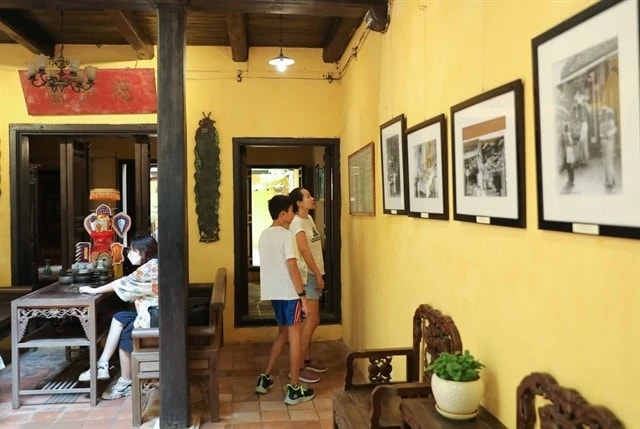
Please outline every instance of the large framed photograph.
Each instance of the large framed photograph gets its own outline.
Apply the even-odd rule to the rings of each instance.
[[[532,43],[534,87],[539,227],[543,229],[619,237],[640,238],[640,114],[639,14],[640,3],[636,0],[611,0],[597,3],[533,39]]]
[[[526,224],[524,170],[524,130],[523,85],[519,79],[467,100],[451,108],[452,159],[454,180],[454,220],[524,228]]]
[[[406,130],[407,157],[405,159],[408,181],[409,216],[443,220],[448,220],[447,154],[446,125],[445,115],[441,114],[418,124]]]
[[[404,159],[406,158],[406,146],[405,142],[406,122],[404,114],[402,114],[381,125],[380,130],[383,195],[383,212],[386,214],[407,214],[407,205],[406,172]]]
[[[349,187],[349,211],[351,215],[371,216],[375,216],[375,193],[374,170],[374,143],[371,142],[355,152],[348,157]]]

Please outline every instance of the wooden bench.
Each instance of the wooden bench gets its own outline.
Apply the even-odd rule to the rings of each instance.
[[[209,295],[208,314],[208,324],[201,326],[188,326],[189,349],[188,353],[190,377],[199,380],[203,391],[207,393],[211,421],[220,421],[219,400],[219,384],[218,361],[219,348],[223,345],[223,312],[225,307],[227,272],[225,268],[217,269],[215,284],[200,284],[190,285],[190,299],[200,297],[205,293]],[[134,348],[132,355],[132,403],[133,411],[132,418],[134,426],[140,426],[142,422],[143,406],[143,394],[147,387],[153,385],[152,380],[160,380],[159,367],[159,328],[149,328],[147,329],[134,329],[132,333]]]
[[[581,428],[586,427],[596,429],[623,429],[624,425],[611,411],[604,407],[588,403],[576,390],[560,386],[550,374],[535,372],[525,376],[517,388],[517,429],[534,429],[534,427],[549,428]],[[536,410],[535,395],[545,398],[548,402],[541,403]],[[536,427],[537,415],[541,423]]]
[[[399,407],[401,397],[426,397],[431,395],[430,380],[424,369],[427,364],[444,352],[462,352],[462,342],[457,328],[452,319],[426,304],[422,304],[416,310],[413,317],[413,346],[406,348],[369,350],[349,353],[346,358],[346,370],[344,391],[335,392],[333,403],[334,428],[345,429],[368,428],[399,428],[402,423]],[[391,379],[393,357],[406,357],[406,381],[398,382]],[[368,359],[368,383],[354,383],[355,363],[360,359]]]

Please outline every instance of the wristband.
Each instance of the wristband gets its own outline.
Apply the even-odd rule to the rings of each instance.
[[[298,293],[298,296],[301,297],[305,296],[307,295],[306,290],[301,291],[303,292]]]

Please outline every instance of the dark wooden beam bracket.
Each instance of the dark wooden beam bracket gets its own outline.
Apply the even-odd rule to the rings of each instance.
[[[33,53],[38,54],[42,53],[51,57],[55,55],[55,43],[42,37],[32,23],[24,19],[19,11],[13,10],[0,10],[0,32],[4,33],[21,45]]]
[[[248,48],[246,22],[246,15],[242,13],[232,13],[227,14],[229,40],[232,53],[232,59],[236,62],[246,62],[248,59]]]
[[[348,45],[353,33],[358,26],[360,21],[355,18],[334,18],[331,28],[324,44],[323,53],[323,61],[326,63],[333,63],[338,62]]]
[[[369,29],[376,32],[385,33],[388,27],[390,19],[389,13],[388,0],[385,0],[383,4],[372,7],[368,10],[365,16],[364,20],[366,24]]]
[[[121,10],[108,10],[107,12],[122,35],[132,47],[136,53],[137,58],[146,60],[154,58],[154,46],[153,42],[146,40],[140,28],[138,28],[131,14],[128,12]]]

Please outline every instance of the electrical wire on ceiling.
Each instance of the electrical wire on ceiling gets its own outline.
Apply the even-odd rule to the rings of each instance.
[[[271,79],[278,80],[284,78],[288,80],[325,80],[329,83],[333,83],[335,81],[339,81],[344,77],[345,77],[350,65],[354,59],[357,59],[358,55],[364,44],[371,30],[367,27],[360,36],[357,43],[351,49],[351,51],[347,59],[341,68],[339,62],[336,62],[336,72],[330,72],[323,74],[321,78],[297,77],[293,77],[289,76],[285,77],[255,76],[245,76],[243,72],[248,72],[248,68],[242,69],[238,63],[235,79],[239,83],[248,78],[255,79]]]
[[[362,48],[371,30],[367,28],[360,36],[358,41],[355,46],[351,49],[351,53],[347,59],[343,67],[338,69],[338,76],[331,79],[335,80],[339,80],[345,76],[349,68],[349,66],[354,59],[357,59],[358,54]]]

